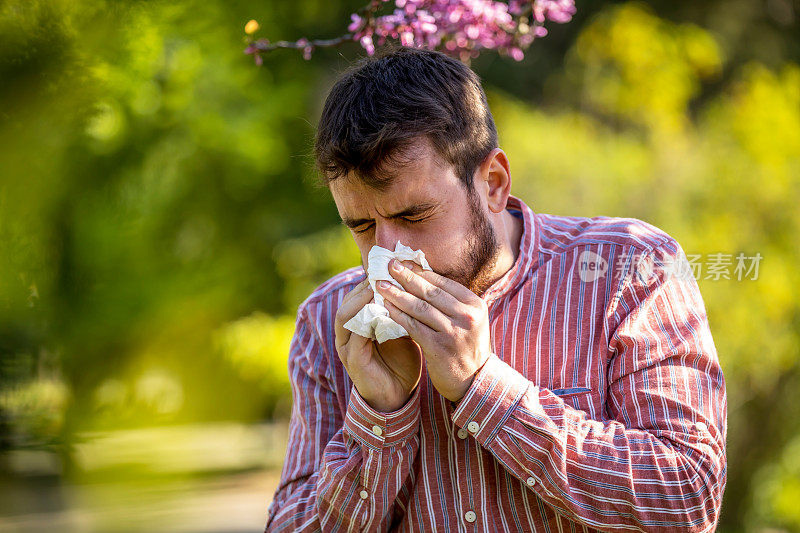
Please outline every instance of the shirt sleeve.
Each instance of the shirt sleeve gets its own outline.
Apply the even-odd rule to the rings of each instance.
[[[419,386],[414,390],[408,402],[397,411],[382,413],[372,408],[352,385],[345,415],[341,414],[324,353],[315,330],[302,306],[291,345],[288,365],[293,397],[287,451],[278,488],[269,507],[265,531],[273,532],[385,530],[400,512],[395,503],[396,497],[406,479],[419,448]]]
[[[713,531],[718,521],[726,478],[725,438],[727,427],[725,384],[696,280],[680,268],[686,260],[677,242],[671,240],[643,255],[623,279],[617,297],[608,309],[617,324],[610,337],[607,360],[608,384],[603,420],[593,420],[546,388],[538,387],[493,353],[477,374],[465,397],[458,403],[452,417],[457,426],[466,428],[504,467],[557,512],[577,522],[603,530],[666,531]]]

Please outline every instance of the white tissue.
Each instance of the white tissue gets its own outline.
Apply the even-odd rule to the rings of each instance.
[[[399,260],[411,260],[421,265],[424,270],[431,270],[423,252],[419,250],[415,251],[397,241],[394,251],[376,245],[370,250],[368,257],[367,276],[374,293],[374,303],[368,303],[352,318],[344,324],[345,328],[364,337],[373,339],[379,343],[409,335],[407,331],[389,317],[388,311],[384,306],[384,298],[377,292],[375,284],[381,280],[388,281],[401,290],[405,290],[390,274],[388,270],[388,264],[393,257]]]

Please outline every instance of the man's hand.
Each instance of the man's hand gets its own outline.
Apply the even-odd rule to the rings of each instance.
[[[385,299],[384,303],[392,319],[405,328],[422,349],[429,377],[440,394],[454,402],[458,402],[470,387],[475,375],[489,356],[491,351],[488,311],[485,301],[459,283],[437,274],[417,267],[406,268],[398,260],[391,260],[389,272],[403,287],[407,292],[400,291],[387,282],[378,282],[377,289]]]
[[[338,355],[358,392],[372,407],[381,412],[390,412],[401,408],[406,403],[420,378],[422,357],[420,348],[409,336],[378,344],[374,341],[347,330],[343,325],[359,312],[361,308],[372,300],[374,294],[366,279],[345,296],[337,312],[335,322],[335,339]]]

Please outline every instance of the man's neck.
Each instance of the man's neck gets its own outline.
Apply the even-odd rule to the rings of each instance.
[[[520,250],[520,245],[524,227],[523,221],[512,215],[507,209],[502,212],[502,230],[500,233],[502,237],[501,253],[496,266],[496,280],[501,277],[512,268],[516,261]]]
[[[486,284],[480,292],[479,296],[483,296],[488,288],[505,275],[514,265],[519,255],[521,240],[524,228],[524,224],[522,220],[514,216],[506,209],[500,214],[500,221],[495,228],[500,241],[500,251],[489,278],[491,281]]]

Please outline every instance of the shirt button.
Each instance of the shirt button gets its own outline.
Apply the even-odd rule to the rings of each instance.
[[[366,500],[367,499],[369,495],[367,491],[365,490],[361,490],[359,494],[359,495],[362,500]]]
[[[531,487],[532,487],[535,485],[536,481],[533,477],[528,477],[526,481],[526,484]]]
[[[702,422],[697,422],[695,425],[696,430],[703,432],[709,431],[708,430],[708,428],[706,424]]]
[[[477,433],[480,428],[479,424],[476,421],[472,421],[467,425],[467,429],[472,433]]]
[[[380,426],[376,425],[375,424],[372,428],[372,432],[377,436],[381,436],[383,432],[382,428]]]
[[[470,523],[471,523],[475,522],[477,517],[475,512],[473,511],[467,511],[464,516],[465,520]]]
[[[457,435],[460,439],[464,439],[468,436],[468,432],[465,429],[461,428],[460,428],[457,433]]]

